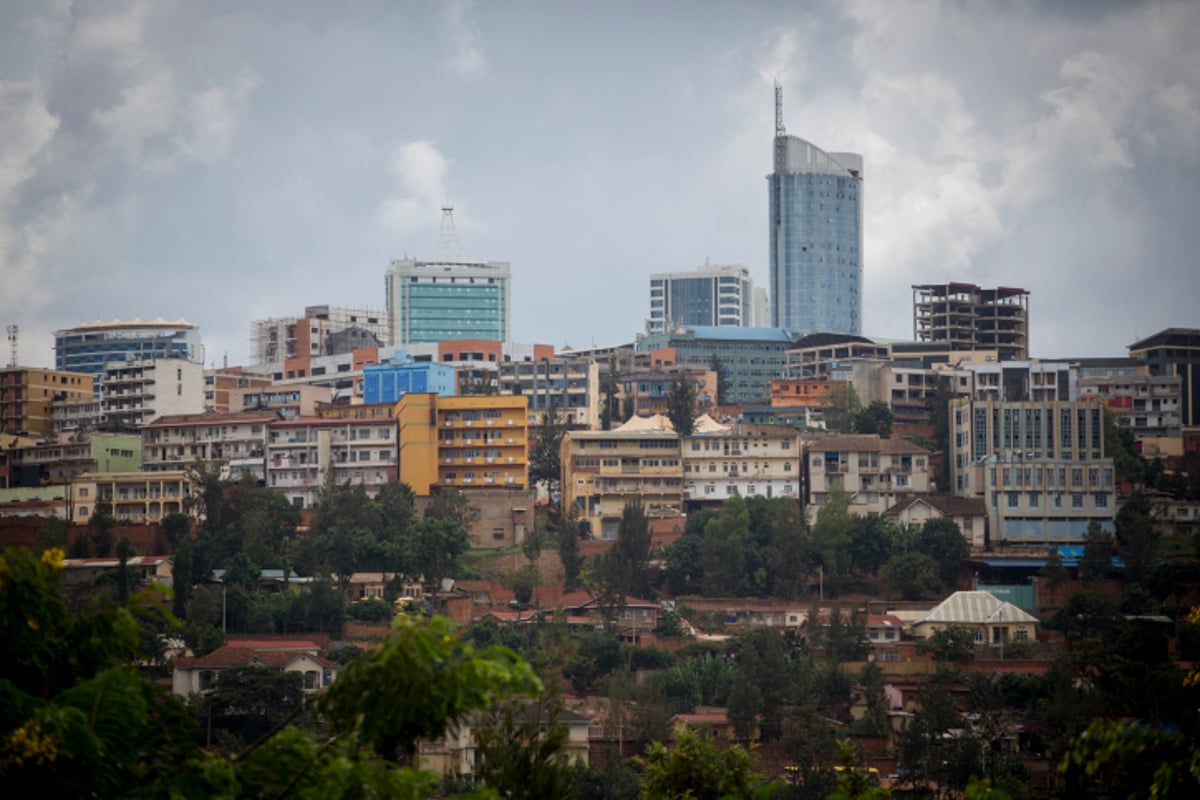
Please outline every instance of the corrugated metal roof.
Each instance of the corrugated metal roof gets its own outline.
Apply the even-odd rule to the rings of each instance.
[[[953,594],[913,624],[921,624],[926,622],[952,624],[992,624],[1037,622],[1036,618],[1011,603],[1000,600],[988,592],[976,591],[960,591]]]

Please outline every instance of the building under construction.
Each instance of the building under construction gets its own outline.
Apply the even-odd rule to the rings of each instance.
[[[290,358],[335,355],[352,352],[356,349],[381,347],[389,344],[387,315],[385,311],[319,305],[306,307],[303,317],[276,318],[255,321],[252,325],[252,352],[255,364],[274,364]]]
[[[913,285],[913,322],[914,339],[918,342],[951,344],[953,350],[996,350],[1001,361],[1025,360],[1029,357],[1028,336],[1028,290],[1003,286],[989,290],[970,283],[938,284]]]

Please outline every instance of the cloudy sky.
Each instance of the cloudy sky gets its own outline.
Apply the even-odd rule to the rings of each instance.
[[[391,258],[426,255],[436,242],[442,201],[451,199],[462,244],[472,256],[513,264],[515,340],[576,346],[629,341],[646,317],[648,273],[719,263],[745,263],[762,286],[767,282],[767,185],[773,129],[773,79],[784,84],[786,129],[830,151],[859,151],[865,158],[865,334],[911,337],[911,283],[953,280],[1030,289],[1034,356],[1123,355],[1127,344],[1166,326],[1200,327],[1200,2],[1037,2],[478,2],[81,2],[9,0],[0,5],[0,325],[19,324],[21,362],[52,366],[52,331],[93,318],[185,317],[201,326],[209,362],[245,362],[252,319],[299,314],[307,303],[384,308],[384,271]]]

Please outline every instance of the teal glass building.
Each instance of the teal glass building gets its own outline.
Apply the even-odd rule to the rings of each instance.
[[[774,171],[768,176],[769,192],[771,325],[795,331],[862,334],[863,235],[862,214],[862,156],[852,153],[827,153],[802,138],[785,135],[780,123],[774,145]]]
[[[468,256],[457,241],[451,207],[445,207],[439,240],[432,254],[425,259],[405,259],[392,262],[385,276],[391,345],[465,339],[509,341],[511,327],[510,266],[508,262],[485,262]]]

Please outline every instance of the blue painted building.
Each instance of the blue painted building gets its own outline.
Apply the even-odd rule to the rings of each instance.
[[[363,369],[363,403],[395,403],[402,395],[412,392],[437,394],[444,397],[455,396],[457,392],[456,368],[451,365],[432,362],[413,362],[401,353],[389,363],[367,365]]]

